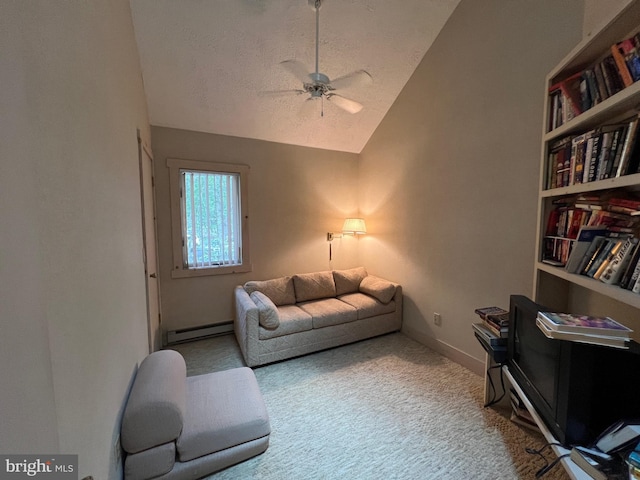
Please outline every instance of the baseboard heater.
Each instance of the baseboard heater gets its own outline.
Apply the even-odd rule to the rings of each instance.
[[[196,340],[207,337],[228,334],[233,332],[233,322],[224,322],[226,323],[212,324],[188,328],[178,330],[168,331],[167,336],[167,343],[172,344]]]

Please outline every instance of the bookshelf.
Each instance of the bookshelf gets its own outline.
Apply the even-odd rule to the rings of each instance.
[[[640,295],[614,285],[610,285],[586,276],[567,272],[565,268],[544,263],[545,238],[549,238],[548,225],[549,217],[559,201],[580,195],[592,197],[597,197],[605,194],[631,196],[640,195],[640,171],[637,162],[619,176],[614,175],[586,182],[571,182],[566,186],[556,187],[556,181],[549,181],[557,173],[549,170],[555,165],[550,156],[559,143],[564,139],[578,136],[595,130],[608,125],[626,123],[640,114],[640,81],[636,81],[592,105],[581,105],[581,112],[557,121],[558,104],[550,92],[556,86],[576,78],[586,78],[584,72],[596,70],[598,64],[604,63],[604,58],[611,54],[611,47],[640,32],[640,0],[634,0],[607,24],[575,47],[547,76],[545,86],[543,125],[536,246],[536,259],[534,265],[534,300],[553,310],[587,314],[612,316],[635,331],[633,338],[637,340],[640,333]],[[620,134],[620,143],[624,138],[624,129]],[[640,155],[640,147],[633,155]]]
[[[636,81],[592,105],[581,104],[581,112],[576,114],[574,109],[570,115],[558,121],[558,92],[551,92],[563,82],[586,77],[582,72],[592,69],[611,53],[611,47],[640,32],[640,0],[633,0],[608,23],[578,44],[547,76],[545,82],[542,142],[540,165],[536,246],[536,257],[534,264],[533,298],[536,302],[556,311],[595,315],[611,316],[635,331],[633,337],[637,342],[640,337],[640,295],[617,285],[610,285],[587,276],[569,272],[562,266],[556,266],[543,262],[545,255],[545,240],[549,245],[549,217],[552,211],[558,207],[557,202],[572,197],[595,197],[614,194],[640,195],[640,168],[637,164],[618,175],[611,175],[606,178],[589,178],[590,181],[561,183],[558,177],[551,181],[555,172],[549,170],[555,164],[549,158],[564,138],[577,137],[606,125],[626,122],[640,113],[640,81]],[[553,435],[510,373],[507,367],[503,367],[503,372],[509,385],[515,388],[548,442],[555,442]],[[564,457],[561,462],[571,479],[586,479],[591,477],[569,459]],[[561,447],[553,447],[558,456],[569,452]],[[492,364],[487,356],[487,366]],[[640,156],[640,148],[634,154]],[[486,391],[485,401],[490,397]]]

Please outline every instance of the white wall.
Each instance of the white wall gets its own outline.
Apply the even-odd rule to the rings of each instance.
[[[361,188],[360,209],[378,235],[367,237],[360,254],[364,264],[403,285],[405,296],[404,329],[411,335],[477,370],[485,354],[472,335],[471,324],[477,320],[473,309],[494,304],[508,308],[510,293],[532,294],[532,284],[544,84],[545,74],[581,39],[583,15],[582,0],[559,2],[549,0],[533,2],[493,0],[481,1],[463,0],[459,5],[361,154],[360,175]],[[442,315],[442,327],[436,327],[432,319],[434,311]]]
[[[112,449],[119,427],[119,417],[136,365],[147,354],[146,320],[136,128],[149,141],[149,129],[137,50],[134,39],[128,0],[51,2],[50,0],[25,2],[7,1],[0,8],[0,42],[2,49],[0,72],[0,142],[1,256],[0,315],[2,319],[0,393],[0,453],[66,453],[79,455],[79,477],[117,478]]]
[[[163,324],[164,331],[233,320],[233,288],[249,280],[267,279],[291,274],[358,266],[357,246],[362,240],[352,237],[333,240],[333,260],[329,263],[329,245],[325,238],[328,231],[340,232],[345,218],[357,214],[357,172],[358,158],[356,154],[308,148],[255,140],[159,127],[152,127],[152,147],[154,152],[158,214],[158,232]],[[170,275],[172,264],[168,169],[166,165],[166,158],[175,158],[249,165],[249,223],[251,256],[253,271],[248,273],[174,279]]]

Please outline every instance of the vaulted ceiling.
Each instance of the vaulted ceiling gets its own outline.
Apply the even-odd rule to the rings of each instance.
[[[286,60],[297,60],[311,72],[315,71],[316,13],[307,0],[130,0],[151,124],[155,125],[327,149],[359,153],[365,145],[410,77],[460,0],[323,0],[319,13],[319,71],[333,80],[363,68],[372,76],[374,82],[340,89],[335,92],[364,105],[360,112],[351,114],[331,102],[318,100],[306,101],[310,94],[265,95],[264,92],[302,89],[302,82],[280,63]]]

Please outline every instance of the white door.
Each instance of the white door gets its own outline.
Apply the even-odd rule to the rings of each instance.
[[[150,150],[138,135],[142,212],[142,224],[144,247],[143,259],[144,263],[147,298],[147,313],[149,348],[150,353],[159,350],[162,346],[160,298],[158,278],[158,268],[156,231],[155,198],[153,172],[153,158]]]

